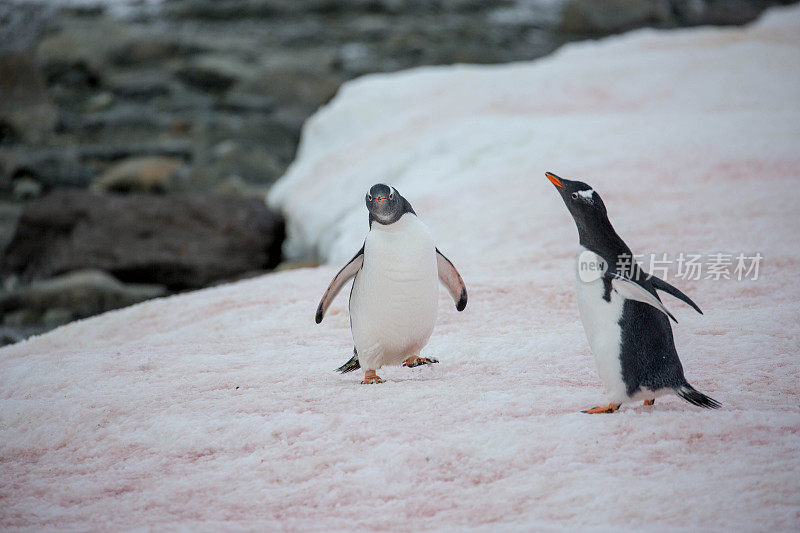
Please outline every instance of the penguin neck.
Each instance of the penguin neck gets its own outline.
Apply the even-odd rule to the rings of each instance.
[[[384,224],[376,219],[370,219],[370,231],[373,231],[389,233],[394,233],[402,230],[409,224],[411,215],[407,213],[402,213],[399,218],[388,224]],[[375,224],[372,224],[373,220]]]
[[[603,214],[591,220],[576,220],[576,224],[579,232],[579,242],[581,246],[596,253],[603,258],[615,265],[617,260],[620,255],[626,254],[630,255],[631,251],[614,229],[607,216]]]

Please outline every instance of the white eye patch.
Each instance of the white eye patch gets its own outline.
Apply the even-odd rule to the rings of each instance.
[[[593,193],[594,193],[593,189],[587,189],[589,190],[577,191],[578,195],[588,202],[593,203]]]

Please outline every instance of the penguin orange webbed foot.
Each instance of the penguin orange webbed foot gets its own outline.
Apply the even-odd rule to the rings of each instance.
[[[652,400],[644,400],[643,405],[646,406],[650,406],[654,405],[654,399],[650,399]]]
[[[364,380],[362,380],[361,384],[373,384],[384,383],[384,380],[377,375],[375,370],[367,370],[365,374]]]
[[[438,359],[432,358],[412,356],[402,362],[402,366],[412,368],[418,366],[430,364],[439,363]]]
[[[586,410],[581,411],[584,413],[591,414],[612,413],[618,410],[621,404],[610,403],[609,405],[605,406],[599,406]]]

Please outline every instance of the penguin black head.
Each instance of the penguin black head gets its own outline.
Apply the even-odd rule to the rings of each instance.
[[[373,221],[386,225],[392,224],[401,218],[403,214],[410,212],[410,213],[415,214],[409,202],[394,188],[384,184],[376,184],[371,187],[365,198],[366,206],[370,214],[369,221],[371,226]]]
[[[582,243],[591,241],[601,233],[606,233],[609,229],[613,234],[613,229],[608,219],[606,208],[598,193],[588,184],[578,181],[567,180],[547,171],[545,176],[553,183],[576,223]]]

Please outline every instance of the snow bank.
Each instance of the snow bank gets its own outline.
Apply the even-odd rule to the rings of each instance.
[[[0,525],[5,529],[238,529],[339,530],[359,528],[397,530],[641,529],[796,530],[800,525],[800,367],[798,363],[800,150],[800,9],[782,9],[749,28],[636,33],[595,43],[569,46],[551,58],[530,64],[426,69],[354,81],[307,126],[298,160],[270,198],[290,215],[292,254],[315,253],[331,265],[291,271],[147,303],[86,320],[0,351]],[[587,416],[578,411],[604,400],[577,314],[572,272],[577,231],[543,171],[588,181],[603,197],[618,231],[637,252],[761,252],[764,257],[758,281],[676,281],[706,311],[703,317],[669,296],[666,303],[677,316],[676,339],[690,382],[725,404],[720,411],[702,411],[670,396],[651,408],[629,405],[613,416]],[[313,323],[315,305],[337,267],[359,247],[366,229],[363,193],[377,180],[394,184],[411,202],[465,278],[471,297],[465,313],[456,313],[443,290],[439,324],[426,353],[442,362],[431,369],[383,369],[384,386],[359,386],[359,376],[331,372],[351,355],[345,296],[339,298],[320,327]]]

